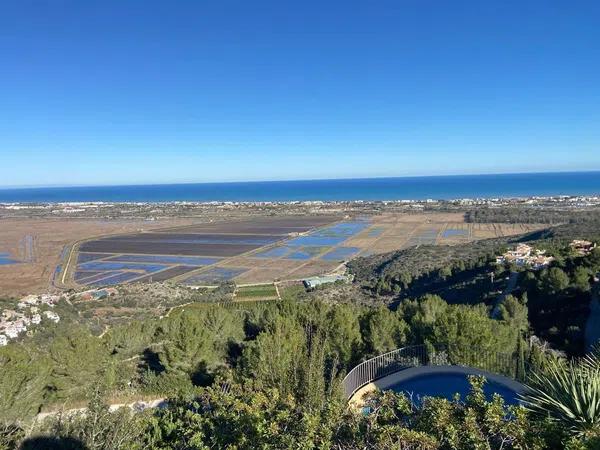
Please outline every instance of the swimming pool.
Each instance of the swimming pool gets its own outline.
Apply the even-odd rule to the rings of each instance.
[[[470,385],[468,379],[468,375],[483,375],[487,381],[484,386],[484,392],[489,401],[495,393],[502,396],[507,404],[519,404],[518,394],[524,390],[523,386],[514,380],[500,375],[493,374],[472,368],[459,366],[426,366],[406,369],[377,381],[373,383],[380,389],[392,390],[396,392],[402,392],[412,397],[413,401],[418,402],[424,397],[443,397],[450,400],[454,398],[455,394],[459,394],[463,400],[470,391]]]
[[[451,401],[458,392],[463,400],[470,392],[470,385],[468,381],[467,375],[454,373],[425,375],[407,380],[391,388],[396,392],[402,392],[410,396],[417,401],[421,398],[426,397],[443,397]],[[517,393],[507,387],[489,380],[484,384],[484,391],[489,401],[495,393],[501,395],[508,404],[517,404]]]

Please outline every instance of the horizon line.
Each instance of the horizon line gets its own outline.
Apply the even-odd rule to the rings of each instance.
[[[401,179],[422,178],[444,178],[474,176],[515,175],[570,174],[585,173],[600,173],[600,169],[594,169],[590,170],[541,171],[505,172],[492,172],[436,175],[410,175],[388,176],[354,177],[330,178],[283,179],[251,180],[217,181],[193,181],[171,182],[151,183],[113,184],[59,185],[14,185],[0,186],[0,191],[21,190],[46,189],[94,188],[128,187],[190,185],[233,184],[258,184],[262,183],[326,181],[346,181],[369,180]]]

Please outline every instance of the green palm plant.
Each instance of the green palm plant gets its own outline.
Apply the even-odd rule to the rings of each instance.
[[[557,359],[550,360],[544,369],[530,374],[525,391],[521,398],[525,407],[534,414],[545,417],[566,427],[575,435],[579,437],[590,437],[600,435],[600,349],[596,348],[581,360],[567,362]]]

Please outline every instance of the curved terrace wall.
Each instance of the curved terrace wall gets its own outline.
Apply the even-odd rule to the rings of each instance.
[[[482,375],[490,380],[516,392],[521,392],[523,387],[517,380],[522,380],[525,375],[525,363],[515,354],[506,354],[484,351],[477,349],[466,349],[454,346],[434,347],[420,345],[397,349],[367,360],[353,368],[346,376],[342,382],[347,400],[352,403],[366,393],[376,388],[385,389],[399,383],[403,380],[414,376],[444,372],[449,373],[459,373],[467,375]]]

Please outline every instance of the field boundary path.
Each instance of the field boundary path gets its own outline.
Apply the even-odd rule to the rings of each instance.
[[[108,407],[110,412],[114,412],[122,408],[126,407],[136,412],[140,412],[152,408],[158,408],[166,406],[166,398],[163,397],[149,400],[140,400],[129,403],[121,403],[109,404]],[[34,421],[39,422],[51,417],[61,414],[66,416],[85,412],[88,408],[83,406],[82,408],[60,409],[53,411],[43,412],[36,415]]]

